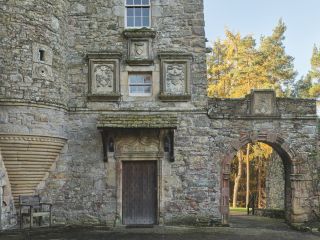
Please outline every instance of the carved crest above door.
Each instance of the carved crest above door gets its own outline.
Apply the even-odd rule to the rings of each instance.
[[[144,132],[143,130],[137,131],[131,131],[127,130],[123,132],[122,132],[117,135],[116,142],[116,148],[117,154],[129,153],[146,152],[158,152],[159,150],[159,145],[160,143],[158,135],[158,131],[150,131]]]

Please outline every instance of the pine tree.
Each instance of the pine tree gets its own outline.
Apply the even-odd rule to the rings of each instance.
[[[320,96],[320,49],[315,45],[313,49],[311,60],[311,68],[306,76],[299,79],[294,85],[294,94],[292,94],[296,97],[305,98],[319,98]]]
[[[275,88],[278,96],[284,96],[286,91],[282,89],[284,89],[293,83],[295,77],[297,73],[294,69],[293,63],[294,59],[293,57],[286,54],[285,49],[283,42],[285,38],[284,34],[286,30],[286,26],[281,18],[277,25],[273,30],[272,35],[267,37],[261,37],[261,44],[259,49],[264,58],[263,65],[266,70],[266,76],[269,80],[271,85]]]
[[[213,43],[213,50],[208,60],[208,79],[209,83],[208,92],[208,96],[219,97],[242,97],[248,93],[254,88],[275,88],[283,95],[282,87],[286,84],[293,81],[296,74],[293,68],[293,58],[285,53],[285,49],[283,43],[286,27],[281,20],[278,25],[274,30],[271,36],[261,38],[261,44],[259,48],[256,47],[255,39],[249,35],[242,38],[239,32],[235,34],[226,29],[226,39],[222,40],[219,39]]]

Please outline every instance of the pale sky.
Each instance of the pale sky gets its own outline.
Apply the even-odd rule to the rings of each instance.
[[[310,68],[310,60],[314,43],[320,46],[320,0],[204,0],[206,35],[207,39],[211,42],[218,38],[225,38],[224,31],[225,27],[234,32],[239,32],[243,35],[252,34],[258,41],[261,35],[270,35],[277,23],[281,17],[288,28],[285,34],[286,38],[284,42],[286,47],[286,52],[295,58],[295,69],[299,72],[298,76],[305,75]]]

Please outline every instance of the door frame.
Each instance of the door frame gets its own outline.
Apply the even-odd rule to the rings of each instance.
[[[157,198],[156,209],[156,214],[155,225],[161,224],[161,216],[162,208],[161,204],[162,196],[162,179],[161,175],[162,171],[162,163],[163,155],[158,152],[137,152],[133,153],[124,153],[120,155],[115,155],[116,165],[116,169],[117,195],[116,215],[119,220],[118,223],[119,225],[123,225],[122,212],[122,207],[123,209],[122,202],[123,204],[122,193],[123,185],[122,181],[123,167],[123,162],[136,161],[157,161],[156,167],[157,173],[157,178],[156,176],[157,184],[157,193],[156,200]]]

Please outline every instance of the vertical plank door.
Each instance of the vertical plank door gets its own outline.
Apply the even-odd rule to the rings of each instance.
[[[129,161],[123,162],[122,181],[122,204],[123,224],[128,225],[149,225],[156,224],[157,194],[157,168],[156,161]]]

